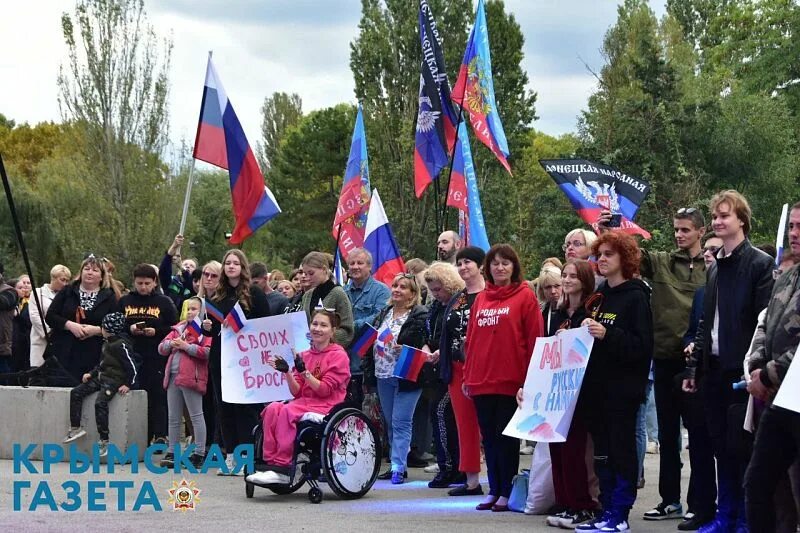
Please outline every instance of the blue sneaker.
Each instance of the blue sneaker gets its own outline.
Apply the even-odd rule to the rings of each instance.
[[[713,521],[705,525],[698,529],[698,533],[730,533],[733,529],[730,524],[728,520],[726,520],[716,517]]]
[[[393,471],[392,474],[391,478],[391,482],[394,486],[395,485],[403,484],[405,476],[403,471]]]
[[[629,532],[631,531],[628,523],[626,518],[615,517],[611,520],[603,527],[600,530],[601,533],[616,533]]]
[[[575,527],[574,531],[582,533],[598,533],[614,519],[614,514],[610,511],[605,511],[597,518]]]

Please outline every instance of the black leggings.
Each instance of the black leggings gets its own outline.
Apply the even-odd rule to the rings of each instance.
[[[517,410],[517,404],[514,396],[498,395],[477,395],[473,397],[475,405],[483,443],[490,489],[489,495],[508,498],[511,492],[513,477],[519,472],[519,439],[503,435],[503,431]]]
[[[70,421],[72,427],[77,427],[81,425],[82,404],[85,398],[95,392],[99,391],[95,403],[95,414],[97,427],[101,440],[109,440],[109,434],[108,423],[109,415],[109,403],[117,393],[120,383],[105,382],[93,377],[86,382],[82,383],[71,390],[70,397]]]
[[[259,416],[264,404],[236,404],[223,401],[221,391],[221,369],[219,360],[210,359],[209,363],[211,376],[213,383],[216,417],[215,421],[218,426],[226,453],[231,454],[239,444],[253,444],[252,429],[261,422]]]
[[[441,473],[458,473],[459,467],[459,445],[456,421],[447,384],[439,383],[437,386],[436,395],[431,406],[431,418],[439,468]]]

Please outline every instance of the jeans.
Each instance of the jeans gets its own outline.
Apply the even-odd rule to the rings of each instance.
[[[70,395],[70,422],[72,427],[79,427],[81,423],[82,405],[85,398],[95,392],[99,392],[98,393],[95,403],[95,413],[97,429],[101,440],[109,440],[108,420],[109,416],[109,409],[108,405],[118,391],[121,384],[114,382],[108,382],[92,377],[87,382],[82,383],[71,390]]]
[[[197,453],[201,455],[205,455],[207,435],[203,411],[203,396],[197,391],[175,385],[174,375],[167,390],[168,416],[169,450],[174,453],[176,444],[179,442],[181,422],[185,405],[192,423]]]
[[[776,531],[774,496],[777,486],[798,456],[800,451],[800,414],[780,408],[770,407],[763,414],[759,422],[753,453],[745,478],[745,488],[746,509],[750,531],[756,533]]]
[[[11,373],[12,371],[10,363],[11,358],[9,357],[4,356],[0,356],[0,374]]]
[[[644,461],[646,453],[646,447],[648,439],[647,423],[648,413],[648,407],[652,396],[653,382],[648,380],[645,392],[646,401],[638,407],[636,423],[636,446],[638,465],[639,465],[638,474],[639,479],[643,478],[644,474]]]
[[[733,405],[747,402],[747,392],[740,390],[733,390],[732,384],[741,380],[741,368],[733,370],[724,370],[719,368],[716,361],[711,361],[711,367],[704,376],[702,384],[705,388],[705,411],[708,430],[717,464],[718,507],[717,517],[729,525],[743,522],[744,514],[744,497],[742,488],[745,463],[737,454],[735,447],[736,443],[731,440],[728,425],[729,410]],[[740,427],[740,434],[745,432]]]
[[[407,458],[410,448],[412,432],[412,421],[416,405],[422,393],[422,389],[399,391],[399,379],[394,377],[377,379],[377,389],[382,411],[387,424],[388,434],[391,449],[390,456],[392,472],[402,472],[406,471]]]
[[[477,395],[473,397],[483,442],[490,488],[489,495],[508,498],[511,491],[513,478],[519,471],[519,439],[503,435],[503,431],[517,410],[516,398],[512,396],[494,394],[496,395]]]

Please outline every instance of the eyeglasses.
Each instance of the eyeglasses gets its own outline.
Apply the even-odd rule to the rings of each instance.
[[[580,241],[574,240],[575,241],[571,241],[565,242],[562,246],[562,250],[565,251],[571,246],[574,248],[579,248],[587,245],[585,243]]]
[[[203,277],[211,279],[219,278],[220,275],[212,272],[204,272],[202,273]]]
[[[716,254],[720,247],[718,246],[708,246],[703,248],[703,253],[707,253]]]
[[[695,212],[699,209],[692,207],[688,208],[682,208],[678,209],[676,213],[677,215],[681,215],[685,214],[690,215]]]
[[[94,260],[103,263],[108,262],[108,259],[104,257],[96,257],[94,253],[90,252],[86,254],[85,253],[83,260],[85,261],[90,260]]]

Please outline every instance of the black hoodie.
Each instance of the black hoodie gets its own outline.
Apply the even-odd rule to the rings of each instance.
[[[605,280],[597,291],[603,296],[594,319],[606,327],[605,337],[601,340],[595,339],[584,381],[588,401],[603,400],[612,404],[639,404],[645,400],[645,392],[653,351],[653,328],[649,287],[640,279],[632,279],[612,288]]]

